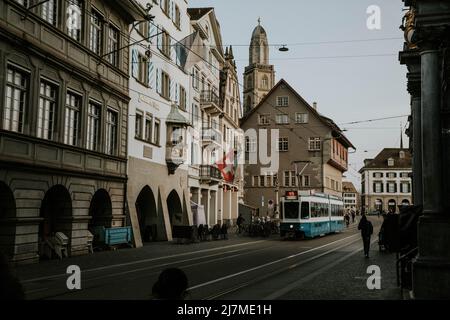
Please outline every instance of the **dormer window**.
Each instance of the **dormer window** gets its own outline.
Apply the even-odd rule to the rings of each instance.
[[[395,163],[393,158],[389,158],[388,161],[388,165],[389,167],[393,167]]]
[[[399,153],[399,157],[400,159],[404,159],[405,157],[405,152],[404,151],[400,151]]]

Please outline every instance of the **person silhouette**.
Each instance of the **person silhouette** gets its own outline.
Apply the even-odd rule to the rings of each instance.
[[[152,290],[152,294],[155,299],[162,300],[184,300],[187,294],[188,280],[186,274],[181,270],[177,268],[169,268],[161,272],[157,281],[153,286]]]
[[[5,255],[0,252],[0,300],[25,300],[25,294],[22,286],[16,277],[12,274],[8,260]]]

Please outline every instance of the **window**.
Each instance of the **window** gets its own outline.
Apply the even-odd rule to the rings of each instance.
[[[257,142],[255,138],[247,137],[246,138],[246,143],[245,148],[246,152],[256,152],[256,148]]]
[[[308,113],[296,113],[295,120],[296,118],[296,123],[308,123]]]
[[[402,193],[410,193],[411,191],[411,184],[408,182],[403,182],[400,184],[401,192]]]
[[[149,66],[149,61],[147,57],[140,54],[138,54],[138,81],[147,86],[149,85],[149,76],[148,72]]]
[[[142,139],[143,137],[143,114],[140,112],[136,112],[135,123],[135,137],[139,139]]]
[[[199,70],[197,68],[193,68],[193,71],[192,78],[193,76],[192,83],[193,88],[198,90],[199,88],[200,81]]]
[[[160,135],[160,121],[159,119],[155,119],[154,130],[154,138],[153,143],[159,145]]]
[[[252,81],[253,83],[252,78],[250,75],[247,79],[247,86],[248,88],[252,88]]]
[[[118,113],[110,109],[107,110],[106,129],[106,153],[110,155],[117,155],[117,146],[118,138],[117,140],[118,120]]]
[[[92,10],[91,16],[90,31],[90,49],[95,53],[99,55],[101,54],[102,44],[102,31],[103,33],[102,26],[103,26],[102,19],[101,15],[96,11]]]
[[[108,56],[108,60],[112,65],[117,67],[119,62],[119,30],[115,27],[111,25],[109,26],[108,39],[108,47],[107,52],[109,53]]]
[[[310,137],[309,140],[309,150],[312,151],[320,151],[321,149],[321,138],[319,137]]]
[[[144,38],[148,38],[149,34],[149,22],[147,21],[143,21],[141,22],[140,22],[138,27],[138,31]]]
[[[169,7],[170,5],[170,0],[164,0],[166,1],[161,1],[162,5],[163,3],[163,7],[162,7],[164,12],[165,12],[166,15],[169,15],[170,13]]]
[[[309,187],[310,185],[310,177],[309,175],[306,175],[302,176],[302,179],[303,187]]]
[[[166,31],[162,30],[161,39],[161,45],[160,50],[166,57],[170,57],[170,37],[168,33]]]
[[[283,137],[278,139],[278,151],[288,151],[289,147],[288,137]]]
[[[390,179],[398,177],[396,176],[398,175],[394,172],[388,172],[386,176],[388,177],[386,178],[390,178]]]
[[[80,114],[82,102],[81,96],[71,92],[67,92],[66,96],[65,119],[65,124],[64,143],[75,146],[78,144],[79,129],[80,123]]]
[[[265,187],[265,175],[264,177],[263,175],[259,177],[259,186],[261,187]]]
[[[161,90],[161,94],[164,98],[169,99],[170,99],[170,78],[168,74],[164,72],[161,72],[161,86],[162,84]]]
[[[71,0],[67,9],[67,32],[69,36],[78,41],[81,41],[82,30],[83,26],[83,17],[82,12],[83,8],[83,4],[81,0]]]
[[[265,75],[264,75],[261,82],[261,87],[264,89],[268,89],[268,77]]]
[[[285,171],[283,172],[284,176],[283,180],[284,182],[284,186],[287,187],[295,187],[297,184],[297,179],[295,171]]]
[[[91,101],[90,100],[88,108],[88,115],[87,138],[87,149],[95,151],[100,151],[100,142],[99,144],[100,138],[100,131],[101,109],[101,104]]]
[[[3,124],[3,129],[22,133],[24,125],[24,117],[26,110],[28,83],[28,75],[24,72],[8,65],[7,70],[6,97]]]
[[[153,127],[152,129],[153,123],[153,117],[151,114],[147,114],[146,116],[145,125],[145,140],[149,142],[153,141],[152,140],[152,133]]]
[[[252,183],[253,181],[253,186],[259,186],[259,176],[253,176],[253,180]]]
[[[37,137],[45,139],[52,140],[53,138],[55,122],[55,117],[57,97],[57,86],[41,79],[40,86],[39,108],[38,113]]]
[[[266,125],[270,124],[270,119],[269,121],[270,114],[262,114],[260,115],[259,116],[259,124],[262,125]]]
[[[48,0],[48,1],[41,4],[41,15],[42,19],[55,26],[56,26],[57,22],[57,1],[55,0]]]
[[[396,193],[397,191],[397,184],[394,182],[388,182],[387,185],[387,192],[390,193]]]
[[[393,165],[394,167],[394,159],[393,158],[389,158],[388,161],[388,166],[392,167]]]
[[[179,89],[179,106],[182,110],[186,110],[186,91],[184,87],[180,86]]]
[[[289,119],[288,115],[284,114],[277,114],[276,117],[276,123],[279,124],[289,124]]]
[[[383,183],[381,182],[374,182],[373,185],[373,189],[374,193],[383,193]]]
[[[404,172],[400,173],[400,178],[409,178],[409,173],[407,172]]]
[[[277,100],[276,106],[279,107],[287,107],[289,104],[289,97],[287,96],[278,96],[276,102]]]
[[[175,9],[175,24],[178,28],[179,29],[180,29],[181,21],[181,15],[179,7],[176,4]]]
[[[374,172],[373,175],[374,178],[382,178],[383,177],[383,173],[381,172]]]

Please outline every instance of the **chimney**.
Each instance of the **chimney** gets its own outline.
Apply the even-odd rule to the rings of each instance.
[[[314,110],[318,111],[317,110],[317,102],[313,102],[313,106]]]

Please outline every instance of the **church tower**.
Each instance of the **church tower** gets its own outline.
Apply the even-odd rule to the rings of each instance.
[[[249,65],[245,68],[244,77],[244,90],[243,94],[244,98],[244,113],[246,113],[256,106],[273,87],[275,83],[275,75],[274,66],[269,64],[269,46],[266,32],[262,26],[258,18],[258,24],[254,30],[252,36],[249,51]]]

